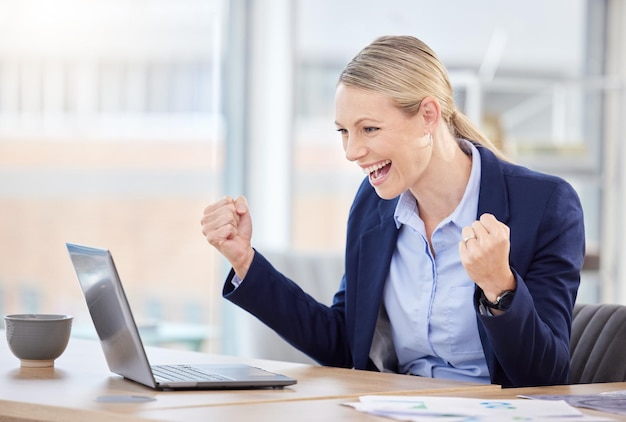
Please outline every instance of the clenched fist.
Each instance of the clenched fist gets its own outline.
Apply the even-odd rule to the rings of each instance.
[[[245,277],[254,257],[254,251],[251,246],[252,222],[246,198],[241,195],[234,200],[231,196],[226,196],[205,208],[201,222],[203,234],[209,243],[213,246],[229,261],[238,277],[242,279]]]
[[[462,228],[463,239],[459,245],[459,250],[461,261],[469,276],[483,291],[489,300],[494,301],[499,294],[506,290],[514,290],[516,286],[514,277],[509,265],[510,237],[510,228],[490,214],[483,214],[479,220],[475,221],[469,226]]]

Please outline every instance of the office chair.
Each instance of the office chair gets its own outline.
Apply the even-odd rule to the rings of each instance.
[[[614,304],[576,304],[574,308],[570,349],[571,364],[570,371],[570,384],[614,382],[621,382],[626,381],[626,306]]]

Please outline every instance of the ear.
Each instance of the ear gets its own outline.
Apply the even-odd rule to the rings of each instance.
[[[420,112],[424,121],[425,128],[432,133],[439,122],[441,117],[441,112],[440,105],[436,98],[432,97],[425,97],[422,101],[420,105]]]

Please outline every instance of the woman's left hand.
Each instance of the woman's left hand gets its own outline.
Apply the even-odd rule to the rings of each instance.
[[[492,214],[482,214],[479,219],[461,230],[463,239],[459,244],[459,250],[461,261],[469,276],[483,291],[488,300],[493,301],[505,290],[514,290],[516,286],[515,278],[510,268],[509,260],[510,242],[510,230],[508,226],[500,222]]]

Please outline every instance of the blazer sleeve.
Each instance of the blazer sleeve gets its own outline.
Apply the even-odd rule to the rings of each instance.
[[[570,339],[572,312],[578,290],[585,249],[585,239],[582,207],[574,189],[566,181],[543,183],[543,189],[528,187],[528,195],[518,195],[518,202],[513,204],[511,213],[519,215],[511,220],[511,266],[517,282],[516,295],[508,311],[500,316],[478,316],[486,354],[493,382],[505,386],[525,386],[565,384],[569,383]],[[548,190],[546,185],[551,187],[547,200],[543,201],[542,192]],[[478,310],[478,291],[474,302]]]
[[[255,251],[253,262],[243,282],[235,289],[231,282],[234,272],[229,273],[223,289],[223,297],[249,312],[273,330],[286,341],[322,365],[352,368],[352,359],[346,335],[344,295],[344,281],[335,296],[333,305],[329,307],[320,303],[304,291],[294,282],[275,269],[259,252]]]

